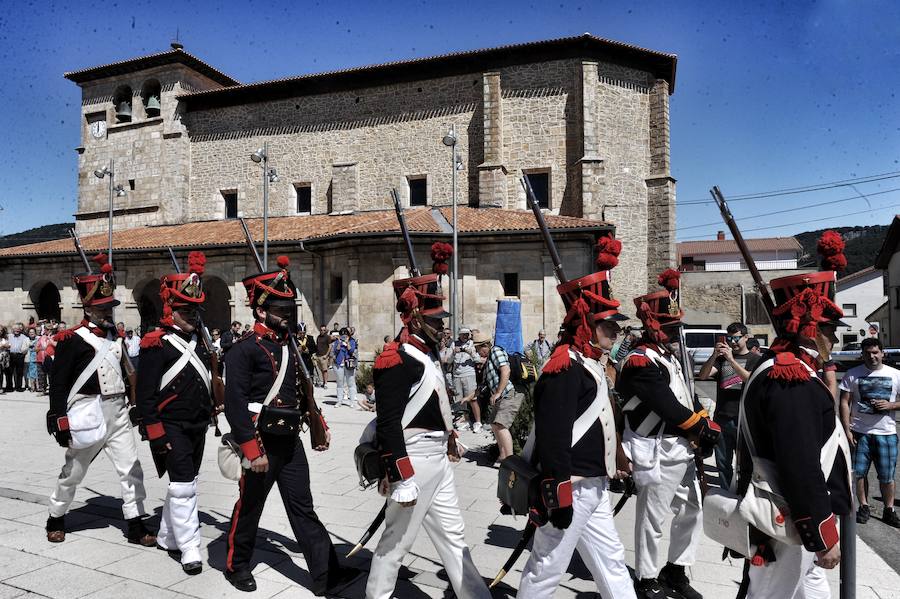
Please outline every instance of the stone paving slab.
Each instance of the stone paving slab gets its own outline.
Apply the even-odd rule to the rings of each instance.
[[[125,540],[118,483],[107,459],[101,456],[93,463],[67,520],[71,532],[63,544],[47,544],[45,537],[46,502],[62,463],[62,451],[42,429],[47,400],[24,393],[0,397],[0,451],[15,438],[18,453],[30,456],[26,462],[0,466],[0,599],[39,596],[58,598],[150,596],[165,599],[178,595],[201,598],[235,596],[233,588],[224,580],[225,540],[238,485],[220,477],[214,458],[218,440],[210,431],[200,477],[200,495],[204,572],[195,578],[183,574],[178,563],[162,551],[128,544]],[[373,415],[333,405],[333,384],[320,399],[335,438],[331,449],[326,453],[307,452],[318,514],[331,533],[341,556],[354,545],[384,502],[373,489],[359,490],[351,455],[361,432]],[[526,522],[523,518],[499,515],[495,491],[497,470],[480,464],[486,460],[478,448],[491,442],[489,434],[461,433],[462,441],[474,451],[454,467],[466,526],[466,538],[481,574],[490,581],[508,556]],[[293,536],[277,490],[273,489],[262,518],[253,568],[260,589],[250,597],[310,598],[308,570]],[[402,598],[444,597],[447,586],[435,548],[423,530],[405,561],[395,595]],[[724,599],[735,595],[743,564],[736,560],[721,561],[721,548],[703,537],[691,574],[698,588],[707,598]],[[900,598],[900,576],[861,540],[858,544],[858,599]],[[577,555],[554,597],[596,596],[593,583]],[[157,519],[167,484],[148,469],[152,461],[146,442],[139,449],[145,472],[148,511]],[[634,564],[634,501],[630,501],[615,522],[626,550],[626,563]],[[514,597],[528,551],[494,591],[494,597]],[[381,531],[348,563],[367,570]],[[364,575],[340,594],[354,599],[364,597]],[[835,599],[837,595],[837,570],[828,573]]]

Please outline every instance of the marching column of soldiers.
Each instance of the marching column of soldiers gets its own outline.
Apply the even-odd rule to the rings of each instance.
[[[533,389],[535,423],[524,453],[538,473],[528,493],[533,546],[519,583],[519,597],[552,597],[577,549],[603,598],[702,598],[688,577],[705,524],[703,462],[717,443],[720,430],[692,393],[691,367],[683,362],[679,273],[668,269],[658,277],[663,290],[633,299],[644,334],[615,369],[609,355],[624,319],[610,283],[622,244],[607,236],[597,240],[597,271],[557,286],[566,310],[560,339]],[[134,378],[113,323],[115,280],[104,255],[94,258],[101,270],[74,276],[84,308],[82,323],[59,334],[51,382],[47,429],[65,450],[65,462],[48,506],[47,540],[58,544],[66,539],[65,515],[89,466],[103,450],[120,477],[127,541],[168,551],[189,575],[203,571],[198,503],[199,472],[208,428],[218,412],[217,369],[202,333],[204,254],[191,251],[187,273],[167,274],[159,280],[163,312],[158,328],[143,338],[139,374]],[[784,599],[830,596],[823,572],[841,562],[837,517],[851,513],[849,444],[836,420],[834,399],[818,373],[829,355],[842,312],[834,303],[835,267],[841,266],[843,242],[833,233],[819,242],[825,271],[772,280],[777,338],[744,387],[734,494],[748,497],[762,476],[778,500],[774,525],[746,516],[747,547],[727,547],[746,561],[738,597]],[[367,598],[391,598],[405,557],[422,527],[433,542],[455,595],[465,598],[491,596],[467,546],[452,464],[460,458],[445,381],[437,364],[437,345],[447,316],[440,280],[446,253],[434,254],[435,273],[393,281],[402,328],[375,361],[376,417],[365,434],[378,450],[384,506],[370,533],[384,520],[385,529],[374,551],[365,592]],[[361,575],[359,570],[341,564],[329,534],[315,512],[307,454],[298,433],[313,420],[326,432],[311,448],[326,451],[331,435],[311,397],[302,358],[291,340],[298,293],[282,255],[276,269],[243,279],[256,324],[227,352],[224,408],[239,469],[238,495],[226,537],[225,577],[238,591],[255,591],[252,561],[259,523],[269,490],[277,483],[293,534],[305,558],[315,595],[336,595]],[[149,444],[158,475],[170,476],[157,534],[147,529],[143,476],[133,427],[136,423]],[[613,519],[610,482],[630,478],[636,488],[635,561],[632,577]],[[671,518],[668,553],[661,569],[659,551],[665,521]]]

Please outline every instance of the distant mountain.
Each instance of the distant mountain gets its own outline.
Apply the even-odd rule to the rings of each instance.
[[[68,237],[68,230],[75,227],[74,223],[58,223],[39,227],[8,235],[0,236],[0,248],[16,246],[55,240]]]
[[[873,265],[875,257],[882,245],[889,227],[885,225],[870,226],[836,227],[801,233],[794,236],[803,248],[804,254],[800,261],[801,266],[811,266],[818,263],[819,257],[816,250],[817,242],[822,233],[827,230],[834,230],[842,235],[846,244],[845,255],[848,261],[848,267],[840,276],[847,276]]]

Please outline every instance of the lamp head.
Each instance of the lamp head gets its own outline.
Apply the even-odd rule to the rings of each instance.
[[[277,172],[275,168],[271,168],[270,170],[269,168],[269,175],[268,173],[270,183],[276,183],[280,180],[279,179]]]
[[[259,149],[250,155],[250,158],[253,162],[258,163],[262,162],[266,158],[266,154],[263,148],[259,148]]]
[[[93,171],[93,173],[97,178],[102,179],[108,174],[111,174],[107,166],[102,169],[97,169]]]
[[[446,135],[442,139],[442,143],[446,146],[451,147],[457,144],[457,136],[454,127],[451,126]]]
[[[123,186],[118,184],[115,188],[115,193],[116,197],[122,197],[126,196],[126,192]]]

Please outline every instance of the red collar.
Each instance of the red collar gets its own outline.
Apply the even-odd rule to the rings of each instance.
[[[107,338],[107,332],[103,329],[95,325],[86,318],[81,321],[80,326],[86,328],[96,335],[101,338]]]
[[[426,354],[433,354],[434,352],[431,347],[429,347],[425,341],[418,336],[410,333],[406,327],[404,327],[398,336],[398,341],[401,343],[406,343],[411,345]]]
[[[285,341],[285,337],[279,334],[275,331],[262,323],[257,321],[254,325],[253,330],[258,336],[266,338],[277,343],[281,343]]]

